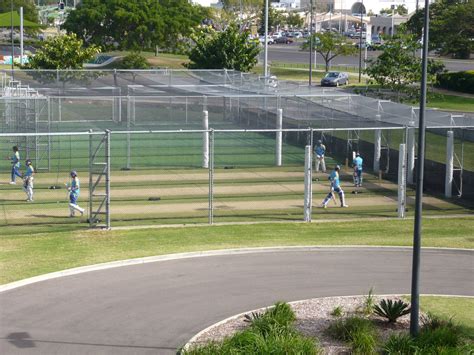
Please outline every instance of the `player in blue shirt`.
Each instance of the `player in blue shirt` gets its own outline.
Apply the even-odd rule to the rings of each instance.
[[[75,215],[75,211],[78,211],[81,215],[82,216],[85,210],[78,205],[77,202],[80,192],[80,182],[76,171],[71,171],[70,175],[71,177],[71,184],[69,188],[68,186],[70,204],[69,202],[70,216],[70,217],[74,217]]]
[[[35,171],[33,165],[32,167],[32,162],[29,158],[25,163],[26,167],[26,171],[23,177],[24,182],[23,186],[23,190],[26,192],[27,196],[27,202],[33,202],[33,183]]]
[[[341,187],[340,184],[339,174],[340,170],[340,166],[336,165],[335,169],[331,173],[328,179],[330,180],[331,184],[331,189],[330,191],[322,203],[321,207],[326,208],[329,201],[333,198],[335,202],[334,192],[337,192],[339,196],[340,202],[340,207],[347,207],[349,206],[345,204],[345,197],[344,192]]]
[[[13,146],[13,154],[10,159],[11,161],[12,166],[11,175],[11,180],[10,184],[16,184],[16,176],[17,176],[21,178],[22,176],[19,171],[20,165],[20,159],[19,150],[17,146]]]
[[[353,161],[354,175],[354,184],[357,188],[362,186],[362,178],[363,162],[363,158],[361,157],[359,152],[356,152],[356,157]]]
[[[321,140],[318,140],[316,145],[314,149],[315,157],[315,171],[317,172],[319,171],[319,167],[321,164],[322,172],[324,173],[326,172],[325,157],[325,153],[326,149],[325,145],[323,145]]]

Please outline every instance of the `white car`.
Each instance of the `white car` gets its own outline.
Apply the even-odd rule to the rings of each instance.
[[[274,44],[274,40],[271,36],[267,36],[267,44],[272,45],[270,44]],[[259,39],[260,43],[263,45],[265,42],[265,38],[264,36],[260,36]]]

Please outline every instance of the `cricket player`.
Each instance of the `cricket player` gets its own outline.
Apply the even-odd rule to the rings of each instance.
[[[26,171],[24,175],[23,176],[23,189],[27,195],[27,202],[33,202],[33,183],[35,171],[33,166],[32,165],[32,161],[28,158],[25,163],[26,167]]]
[[[363,162],[363,158],[361,157],[359,152],[357,152],[356,155],[355,159],[353,160],[354,176],[354,184],[357,188],[362,186],[362,176]]]
[[[69,198],[70,202],[69,205],[70,213],[70,217],[74,217],[75,215],[75,211],[78,211],[81,215],[82,216],[85,210],[78,205],[77,202],[80,192],[80,184],[78,176],[76,171],[71,171],[70,175],[71,177],[71,184],[68,188],[69,194]]]
[[[17,146],[13,146],[13,154],[10,159],[11,161],[12,166],[11,175],[11,180],[10,184],[14,185],[15,183],[16,185],[16,176],[17,176],[21,178],[22,176],[19,171],[20,165],[20,159],[19,150]]]
[[[321,165],[322,171],[324,174],[326,172],[325,157],[325,153],[326,149],[325,145],[323,145],[321,140],[318,140],[317,143],[316,147],[314,148],[315,158],[315,172],[319,171],[320,164]]]
[[[338,193],[340,201],[340,206],[341,208],[345,208],[349,206],[345,204],[345,197],[344,192],[340,186],[339,174],[340,170],[340,166],[336,164],[334,171],[332,171],[328,179],[330,180],[331,184],[331,189],[330,191],[324,200],[321,205],[322,208],[326,208],[329,201],[333,198],[335,198],[333,194],[336,192]]]

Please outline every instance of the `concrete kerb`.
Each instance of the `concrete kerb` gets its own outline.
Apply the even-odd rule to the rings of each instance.
[[[327,245],[323,246],[286,246],[266,247],[226,249],[170,254],[130,259],[116,261],[85,266],[58,271],[21,280],[2,285],[0,285],[0,293],[35,283],[63,277],[77,275],[83,273],[120,267],[136,265],[155,262],[169,261],[193,258],[218,256],[259,253],[292,252],[297,251],[313,251],[333,249],[365,249],[398,250],[411,250],[413,247],[395,246],[375,246],[353,245]],[[474,249],[427,247],[422,250],[449,251],[453,251],[474,253]]]
[[[226,323],[230,321],[243,316],[246,314],[250,314],[254,312],[261,312],[267,310],[273,306],[264,307],[244,312],[231,316],[209,326],[205,328],[190,338],[182,348],[182,350],[189,350],[189,349],[201,335],[209,331],[214,328]],[[315,299],[329,299],[335,297],[345,298],[358,297],[364,297],[367,295],[351,295],[349,296],[337,296],[321,297],[310,299],[287,302],[290,305],[294,305],[305,302]],[[425,294],[420,295],[423,296],[449,297],[458,298],[474,298],[474,296],[456,295],[451,295]],[[381,295],[375,295],[381,297],[395,297],[410,296],[406,294],[385,294]]]

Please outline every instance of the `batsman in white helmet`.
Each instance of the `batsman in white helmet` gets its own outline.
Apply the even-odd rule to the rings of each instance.
[[[80,182],[76,171],[71,171],[70,175],[71,177],[71,183],[69,187],[68,186],[70,204],[69,202],[70,217],[74,217],[75,215],[75,211],[78,211],[81,215],[82,216],[85,210],[78,205],[77,203],[80,193]]]
[[[345,202],[345,197],[344,192],[340,186],[340,181],[339,176],[340,166],[336,165],[334,170],[331,173],[328,179],[330,180],[331,184],[331,190],[323,201],[321,205],[322,208],[326,208],[328,203],[333,197],[333,193],[336,192],[338,193],[340,201],[340,207],[348,207]]]

